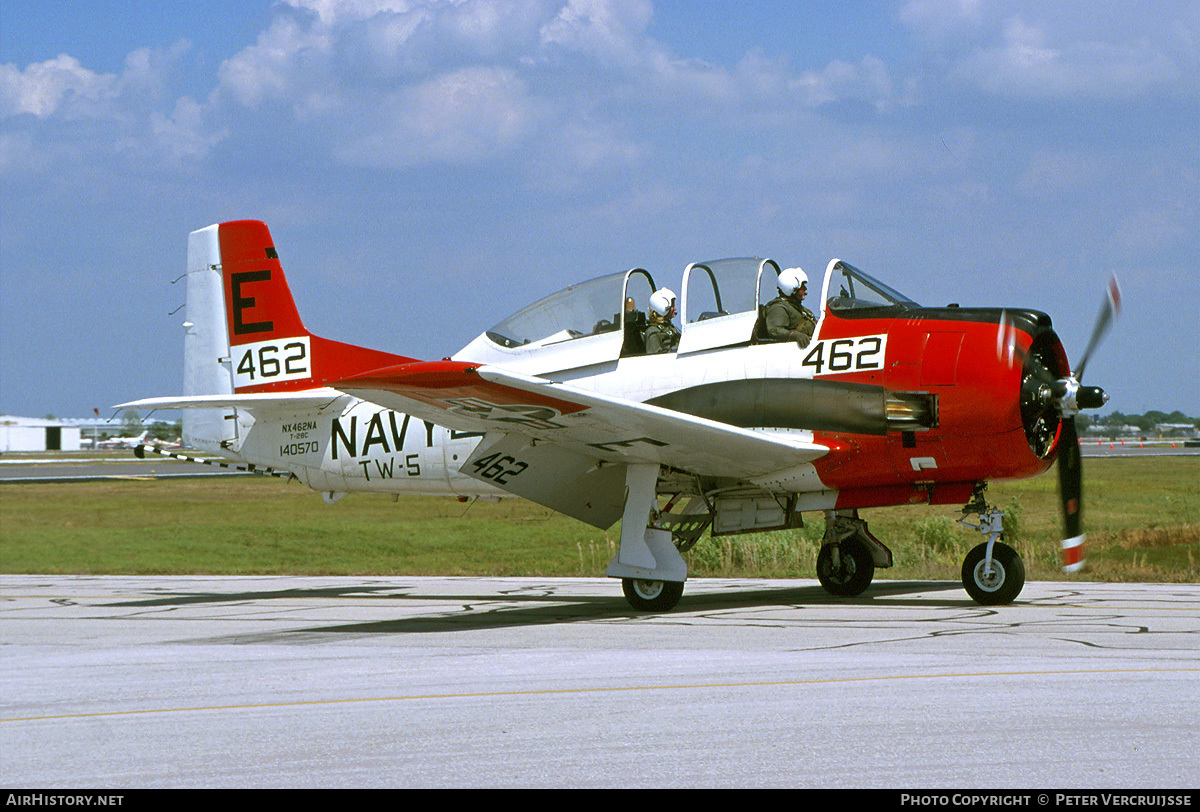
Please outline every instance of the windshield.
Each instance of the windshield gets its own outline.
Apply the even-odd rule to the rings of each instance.
[[[644,310],[655,285],[647,271],[635,269],[628,272],[612,274],[574,285],[550,295],[526,307],[503,320],[486,332],[487,337],[501,346],[510,348],[529,345],[543,345],[585,336],[617,331],[622,327],[623,310]]]
[[[828,306],[831,311],[837,311],[900,306],[906,309],[920,307],[917,303],[867,274],[843,262],[838,262],[831,273],[827,287]]]

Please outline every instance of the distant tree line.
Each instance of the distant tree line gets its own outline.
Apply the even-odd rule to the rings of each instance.
[[[1200,429],[1200,418],[1190,417],[1179,411],[1168,413],[1156,410],[1151,410],[1141,415],[1123,413],[1118,411],[1102,416],[1086,416],[1082,414],[1077,418],[1078,427],[1085,430],[1089,427],[1111,427],[1114,432],[1119,432],[1122,428],[1131,426],[1144,433],[1161,433],[1165,435],[1170,432],[1158,428],[1165,425],[1188,426],[1194,429]],[[1186,429],[1180,429],[1177,433],[1186,433]]]

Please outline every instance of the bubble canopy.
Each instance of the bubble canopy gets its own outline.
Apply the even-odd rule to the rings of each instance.
[[[622,331],[626,313],[646,310],[650,294],[657,289],[652,276],[644,269],[633,269],[626,272],[607,275],[571,286],[541,299],[507,317],[486,332],[487,337],[497,344],[509,348],[532,345],[545,345],[595,334]]]
[[[624,272],[606,275],[568,287],[543,298],[510,315],[484,333],[491,343],[507,349],[531,349],[585,337],[644,328],[650,296],[658,287],[652,275],[644,269],[636,268]],[[708,321],[724,322],[730,326],[755,317],[761,307],[774,297],[780,266],[768,258],[733,258],[690,264],[684,273],[678,305],[681,325],[686,333],[689,326]],[[860,270],[836,259],[826,269],[823,291],[826,305],[831,312],[874,310],[881,308],[908,309],[918,307],[917,303]]]

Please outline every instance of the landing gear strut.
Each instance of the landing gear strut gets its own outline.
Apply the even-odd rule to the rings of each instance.
[[[606,576],[621,578],[623,592],[631,607],[640,611],[668,611],[676,606],[682,595],[687,573],[686,563],[673,543],[671,532],[650,525],[656,511],[655,503],[659,464],[636,463],[627,465],[626,476],[627,497],[623,515],[620,545],[616,555],[606,568]]]
[[[1014,549],[1000,541],[1003,536],[1003,513],[998,509],[988,506],[983,497],[984,485],[976,488],[971,501],[963,509],[963,516],[957,522],[988,536],[987,541],[976,546],[968,553],[963,563],[961,575],[964,587],[971,598],[981,605],[1000,605],[1010,603],[1020,594],[1025,581],[1025,571],[1020,556]],[[970,522],[967,517],[972,514],[977,514],[979,518],[977,523]]]

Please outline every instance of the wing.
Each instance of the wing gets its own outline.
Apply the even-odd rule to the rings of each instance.
[[[796,441],[781,435],[767,435],[731,425],[492,366],[476,366],[459,362],[446,361],[404,365],[377,371],[334,384],[354,396],[458,430],[520,436],[536,444],[549,443],[589,459],[614,462],[653,462],[703,476],[753,479],[813,461],[828,452],[827,446]]]
[[[491,366],[446,361],[403,364],[336,382],[334,386],[297,392],[207,395],[149,398],[121,404],[115,408],[184,409],[207,408],[240,408],[250,410],[278,410],[329,405],[344,393],[460,431],[500,435],[515,434],[538,443],[547,442],[597,460],[617,462],[652,462],[705,476],[745,479],[757,478],[818,459],[830,450],[824,445],[800,442],[782,435],[767,435],[724,423]]]
[[[295,392],[154,398],[123,404],[119,408],[237,408],[261,412],[330,405],[344,393],[455,430],[485,435],[461,469],[466,474],[603,529],[622,517],[627,463],[654,463],[699,476],[763,482],[828,454],[829,447],[753,431],[728,424],[495,367],[444,361],[402,364],[332,383],[332,387]]]

